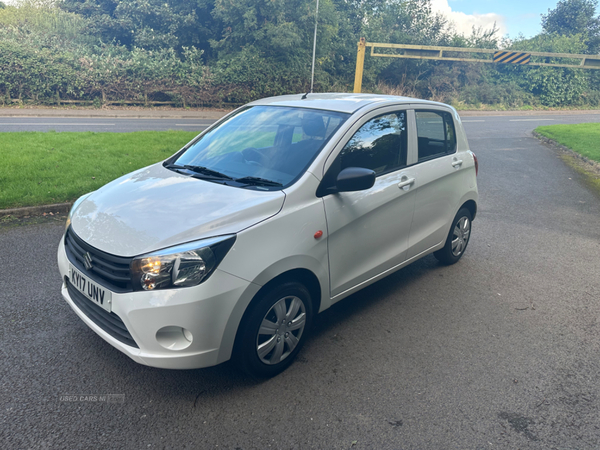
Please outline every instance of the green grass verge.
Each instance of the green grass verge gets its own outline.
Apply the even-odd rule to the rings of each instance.
[[[177,151],[193,138],[198,132],[178,131],[168,131],[162,132],[149,131],[145,132],[119,133],[67,132],[20,132],[0,133],[0,209],[58,203],[72,201],[82,194],[95,190],[120,176],[164,159]]]
[[[600,163],[600,123],[585,123],[587,124],[565,125],[558,125],[542,126],[535,129],[535,131],[544,136],[551,139],[588,158]]]

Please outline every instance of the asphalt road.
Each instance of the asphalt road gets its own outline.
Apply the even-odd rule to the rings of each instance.
[[[195,448],[256,449],[599,449],[600,440],[600,199],[586,188],[582,180],[556,154],[531,136],[532,128],[545,123],[600,122],[600,115],[465,117],[470,144],[480,160],[480,207],[467,253],[457,265],[443,268],[430,255],[339,303],[318,317],[312,336],[292,367],[272,380],[257,382],[235,372],[228,364],[204,370],[172,371],[148,368],[134,363],[87,329],[61,298],[55,253],[64,226],[57,222],[0,228],[0,447],[8,449],[33,448]],[[92,401],[98,394],[120,394],[123,402]]]

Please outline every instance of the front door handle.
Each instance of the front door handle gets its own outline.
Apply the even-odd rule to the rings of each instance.
[[[456,160],[452,162],[452,165],[455,169],[456,168],[462,165],[463,161],[461,160]]]
[[[403,177],[401,182],[398,184],[398,188],[408,191],[410,188],[410,186],[414,184],[415,180],[415,178],[409,178]]]

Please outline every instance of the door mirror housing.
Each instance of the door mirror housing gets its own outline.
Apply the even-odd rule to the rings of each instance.
[[[375,184],[376,175],[373,170],[359,167],[349,167],[342,170],[338,175],[336,181],[336,188],[338,192],[350,192],[370,189]]]

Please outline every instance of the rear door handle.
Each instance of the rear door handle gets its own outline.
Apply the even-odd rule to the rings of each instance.
[[[456,160],[452,162],[452,166],[456,168],[457,167],[461,166],[463,162],[462,160]]]
[[[402,181],[398,184],[398,188],[408,191],[410,188],[410,186],[414,184],[415,180],[415,178],[409,178]]]

